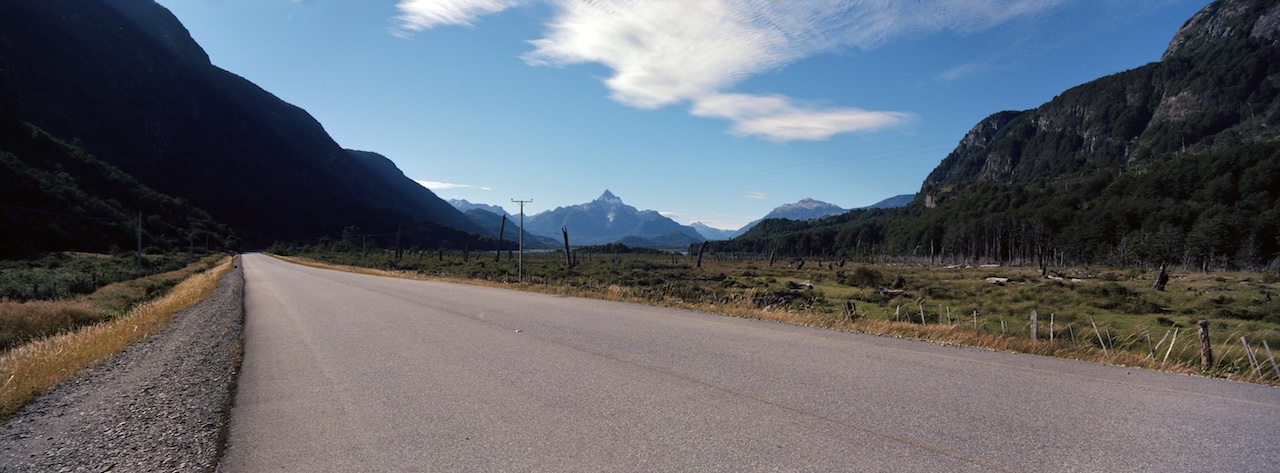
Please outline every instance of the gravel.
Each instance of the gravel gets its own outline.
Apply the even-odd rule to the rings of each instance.
[[[0,426],[0,472],[215,471],[226,430],[237,374],[237,365],[242,344],[244,277],[238,257],[232,270],[221,279],[212,297],[175,315],[172,323],[158,334],[93,367],[35,399]]]

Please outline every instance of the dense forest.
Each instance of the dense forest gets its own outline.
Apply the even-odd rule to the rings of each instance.
[[[800,257],[917,257],[945,263],[1103,264],[1149,266],[1173,264],[1202,269],[1275,267],[1280,253],[1280,53],[1273,18],[1279,8],[1274,1],[1217,2],[1188,23],[1163,60],[1075,87],[1035,110],[997,113],[977,125],[925,180],[919,195],[907,208],[888,210],[856,210],[841,216],[806,222],[769,220],[734,241],[714,243],[712,251],[770,253]]]

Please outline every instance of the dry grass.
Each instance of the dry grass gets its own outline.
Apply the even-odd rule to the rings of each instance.
[[[874,287],[854,287],[838,281],[838,272],[850,274],[859,269],[856,264],[837,269],[832,262],[805,265],[802,270],[783,262],[769,266],[759,261],[708,260],[702,269],[681,266],[649,271],[649,282],[625,278],[625,267],[665,261],[668,257],[629,257],[623,262],[590,261],[574,272],[549,277],[559,260],[526,257],[526,269],[531,281],[522,283],[443,276],[449,271],[434,269],[388,271],[318,262],[305,258],[287,256],[287,260],[312,266],[386,276],[448,281],[537,292],[649,304],[818,327],[1049,356],[1260,383],[1280,385],[1280,376],[1273,371],[1260,343],[1268,339],[1273,350],[1280,348],[1280,331],[1271,320],[1251,320],[1276,303],[1263,301],[1280,292],[1280,284],[1264,276],[1246,273],[1177,273],[1166,292],[1149,291],[1153,271],[1097,268],[1066,271],[1062,278],[1042,278],[1037,268],[1009,267],[964,267],[948,268],[913,265],[870,265],[881,277],[878,285],[886,285],[900,274],[907,280],[907,296],[895,297],[879,294]],[[1209,318],[1217,363],[1208,373],[1200,370],[1195,320]],[[761,303],[771,295],[787,289],[789,283],[813,284],[798,303]],[[1245,358],[1240,336],[1247,336],[1263,366],[1256,373]],[[1030,339],[1029,312],[1039,312],[1038,340]],[[856,303],[857,317],[845,318],[840,305],[846,301]],[[988,276],[1008,279],[1003,285],[987,282]],[[722,277],[701,281],[689,279],[716,275]],[[1100,333],[1095,333],[1091,319],[1096,321]],[[447,260],[441,264],[466,267]]]
[[[231,258],[224,258],[215,269],[194,275],[179,283],[165,295],[136,306],[123,315],[106,322],[44,339],[18,347],[0,356],[0,416],[8,416],[36,395],[75,375],[81,369],[122,351],[129,344],[142,340],[157,332],[167,324],[173,314],[208,298],[212,293],[219,279],[231,269]]]

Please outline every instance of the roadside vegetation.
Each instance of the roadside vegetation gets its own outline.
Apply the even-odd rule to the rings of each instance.
[[[1272,361],[1280,346],[1280,277],[1274,272],[1204,272],[1171,267],[1169,280],[1163,292],[1151,288],[1159,270],[1111,268],[1041,268],[1009,266],[937,266],[884,262],[752,258],[707,255],[699,268],[696,256],[636,250],[616,245],[575,250],[571,269],[563,252],[526,253],[523,258],[523,281],[518,281],[519,257],[508,252],[402,251],[381,250],[339,251],[321,247],[276,247],[271,250],[294,261],[416,278],[441,279],[560,294],[660,305],[813,326],[929,340],[1006,351],[1030,353],[1275,385],[1280,385],[1280,372]],[[1214,361],[1208,369],[1203,369],[1197,322],[1206,319]]]
[[[15,297],[5,296],[0,302],[0,417],[10,415],[37,394],[74,375],[82,368],[94,364],[155,333],[167,324],[171,315],[208,297],[220,277],[231,268],[230,257],[211,255],[187,264],[184,256],[145,256],[144,272],[139,277],[127,278],[136,262],[133,255],[121,256],[56,254],[40,260],[0,263],[0,288],[7,290],[31,284],[44,288]],[[32,292],[46,296],[41,298],[31,297]],[[131,269],[122,273],[121,265]]]

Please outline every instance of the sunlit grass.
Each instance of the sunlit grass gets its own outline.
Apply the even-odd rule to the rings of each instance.
[[[506,258],[495,262],[493,256],[464,258],[457,254],[424,253],[397,261],[381,255],[369,256],[365,263],[389,270],[349,269],[354,271],[420,279],[436,279],[557,294],[650,304],[819,327],[1066,358],[1279,385],[1280,380],[1261,344],[1265,340],[1274,352],[1280,348],[1280,278],[1260,273],[1223,273],[1175,272],[1165,292],[1150,289],[1155,271],[1103,268],[1052,268],[1045,278],[1039,268],[999,266],[946,267],[899,264],[861,264],[833,261],[776,261],[706,257],[702,268],[695,268],[691,258],[668,255],[608,255],[580,256],[577,268],[565,269],[563,255],[525,255],[525,282],[515,282],[515,263]],[[1209,319],[1216,362],[1209,371],[1201,370],[1196,320]],[[1239,338],[1245,337],[1260,363],[1256,372]],[[900,275],[905,283],[900,294],[883,291]],[[291,257],[309,265],[338,268],[344,266]],[[1031,339],[1031,311],[1038,315],[1036,338]],[[845,316],[845,303],[855,309],[855,317]],[[341,254],[319,254],[346,263]]]
[[[0,417],[12,414],[36,395],[75,375],[83,368],[96,363],[121,351],[130,344],[144,339],[159,331],[168,323],[173,314],[208,298],[212,293],[219,279],[231,269],[231,258],[224,258],[215,269],[198,273],[185,279],[166,294],[135,306],[126,313],[109,321],[49,337],[14,348],[0,356]]]

